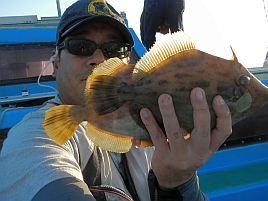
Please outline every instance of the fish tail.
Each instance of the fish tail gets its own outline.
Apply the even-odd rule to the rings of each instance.
[[[115,77],[107,75],[97,75],[95,76],[94,76],[90,85],[90,96],[89,101],[92,105],[95,111],[100,115],[107,114],[112,112],[119,108],[125,101],[120,95],[120,89],[123,83],[124,84],[125,84]]]
[[[45,118],[43,123],[43,127],[48,136],[53,140],[59,145],[63,145],[65,143],[72,137],[80,122],[77,121],[74,114],[77,114],[77,112],[73,111],[75,109],[76,111],[78,107],[75,107],[71,105],[60,105],[52,108],[46,111]]]

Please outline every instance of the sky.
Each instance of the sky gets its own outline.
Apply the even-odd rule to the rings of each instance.
[[[268,0],[185,0],[185,10],[183,16],[184,31],[189,34],[198,49],[208,53],[222,58],[229,59],[232,57],[231,46],[241,64],[248,68],[255,67],[262,67],[266,55],[268,44],[268,19],[267,15],[268,9]],[[37,15],[39,19],[42,17],[50,17],[58,15],[56,0],[0,0],[0,17],[9,16]],[[126,12],[129,27],[133,28],[140,39],[140,16],[142,12],[144,0],[107,0],[118,12],[122,11]],[[77,0],[59,0],[62,14],[67,7]],[[163,35],[157,33],[157,39],[161,38]]]

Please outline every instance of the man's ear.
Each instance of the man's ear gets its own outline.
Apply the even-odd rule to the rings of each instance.
[[[53,68],[53,72],[52,76],[55,77],[56,77],[59,63],[60,60],[58,50],[53,50],[52,52],[51,61],[52,59]]]

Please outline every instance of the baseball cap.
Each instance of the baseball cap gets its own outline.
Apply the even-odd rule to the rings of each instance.
[[[62,16],[58,26],[56,37],[56,45],[58,46],[70,32],[80,25],[88,21],[101,22],[108,24],[114,27],[121,32],[125,40],[125,42],[132,46],[135,45],[131,34],[125,24],[124,20],[116,10],[109,4],[104,0],[79,0],[73,4],[66,9]]]

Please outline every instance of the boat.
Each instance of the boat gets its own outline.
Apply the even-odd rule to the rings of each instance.
[[[55,42],[56,28],[59,21],[60,17],[43,17],[39,20],[36,15],[29,16],[13,16],[0,18],[0,150],[10,128],[19,122],[25,114],[37,109],[42,103],[54,97],[57,92],[57,88],[55,80],[51,75],[53,70],[51,64],[43,72],[43,68],[47,63],[55,46]],[[262,109],[245,119],[234,125],[232,134],[209,161],[197,171],[200,179],[200,186],[203,192],[209,197],[211,201],[216,201],[259,200],[268,200],[268,126],[266,122],[268,111],[268,105],[265,105]],[[146,51],[144,47],[133,29],[128,26],[129,30],[133,36],[135,43],[131,57],[131,63],[135,63]],[[249,70],[268,87],[268,66],[253,68]],[[121,12],[121,16],[125,17],[125,13]],[[124,21],[128,24],[126,17]],[[41,77],[39,75],[42,70]]]

